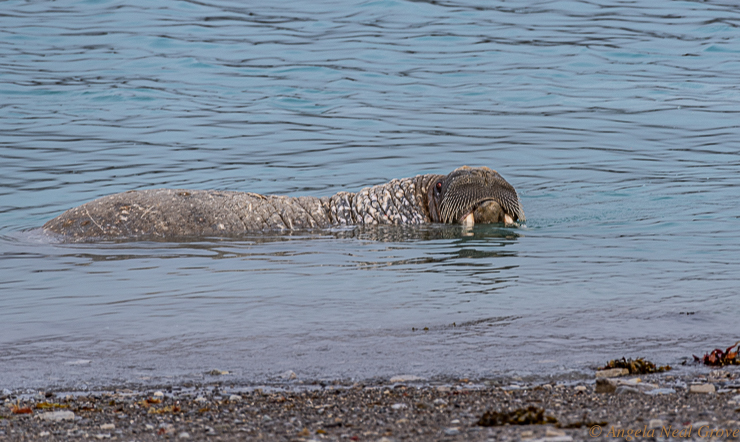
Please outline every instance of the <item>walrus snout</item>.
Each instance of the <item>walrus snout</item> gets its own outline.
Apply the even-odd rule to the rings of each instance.
[[[505,212],[499,203],[493,200],[488,200],[479,205],[472,213],[475,223],[503,223],[510,224],[514,223],[513,217]]]

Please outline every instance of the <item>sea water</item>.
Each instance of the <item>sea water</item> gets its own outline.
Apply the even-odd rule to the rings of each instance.
[[[137,384],[205,380],[212,369],[229,371],[233,383],[281,381],[280,374],[293,369],[299,380],[384,379],[403,373],[427,378],[500,377],[564,378],[586,374],[609,359],[642,356],[660,364],[678,365],[739,339],[740,219],[740,13],[735,2],[711,1],[634,2],[540,1],[321,1],[297,2],[189,1],[92,1],[62,2],[6,1],[0,8],[0,386],[4,388]],[[66,209],[110,193],[149,188],[223,189],[273,194],[325,196],[423,173],[446,173],[462,165],[496,168],[518,191],[528,217],[525,227],[476,226],[471,235],[456,227],[337,229],[289,234],[267,233],[183,242],[142,241],[67,244],[52,240],[37,228]]]

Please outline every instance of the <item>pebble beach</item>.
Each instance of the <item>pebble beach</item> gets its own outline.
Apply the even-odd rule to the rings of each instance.
[[[277,385],[247,386],[230,385],[227,375],[210,383],[162,386],[136,391],[122,387],[83,392],[3,390],[0,394],[0,440],[16,441],[37,440],[113,440],[136,441],[183,440],[237,441],[241,440],[288,441],[501,441],[564,442],[580,440],[633,440],[645,438],[667,440],[725,440],[740,437],[740,382],[737,369],[730,368],[685,376],[665,373],[626,377],[618,370],[598,373],[595,378],[553,383],[529,383],[516,380],[480,381],[466,379],[432,381],[409,376],[398,376],[382,382],[348,383],[342,381],[314,383],[292,382]]]

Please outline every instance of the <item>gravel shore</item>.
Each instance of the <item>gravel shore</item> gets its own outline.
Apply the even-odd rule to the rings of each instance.
[[[722,440],[740,437],[740,383],[736,369],[712,371],[705,376],[677,377],[666,374],[593,379],[565,383],[473,382],[466,379],[441,382],[397,378],[386,384],[311,384],[289,383],[276,386],[244,387],[230,385],[227,380],[201,385],[176,385],[141,391],[120,389],[92,392],[0,392],[0,441],[102,439],[133,441],[151,441],[164,439],[224,441],[241,440],[290,441],[463,441],[516,440],[559,442],[575,440],[631,440],[655,437],[670,440]]]

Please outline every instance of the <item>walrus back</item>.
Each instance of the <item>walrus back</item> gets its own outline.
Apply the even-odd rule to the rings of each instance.
[[[324,206],[329,202],[313,197],[265,196],[251,193],[239,192],[172,189],[154,189],[139,191],[132,191],[105,196],[69,210],[45,224],[44,229],[64,236],[69,239],[102,239],[154,237],[221,236],[227,234],[236,234],[262,230],[286,230],[320,228],[331,225]]]

